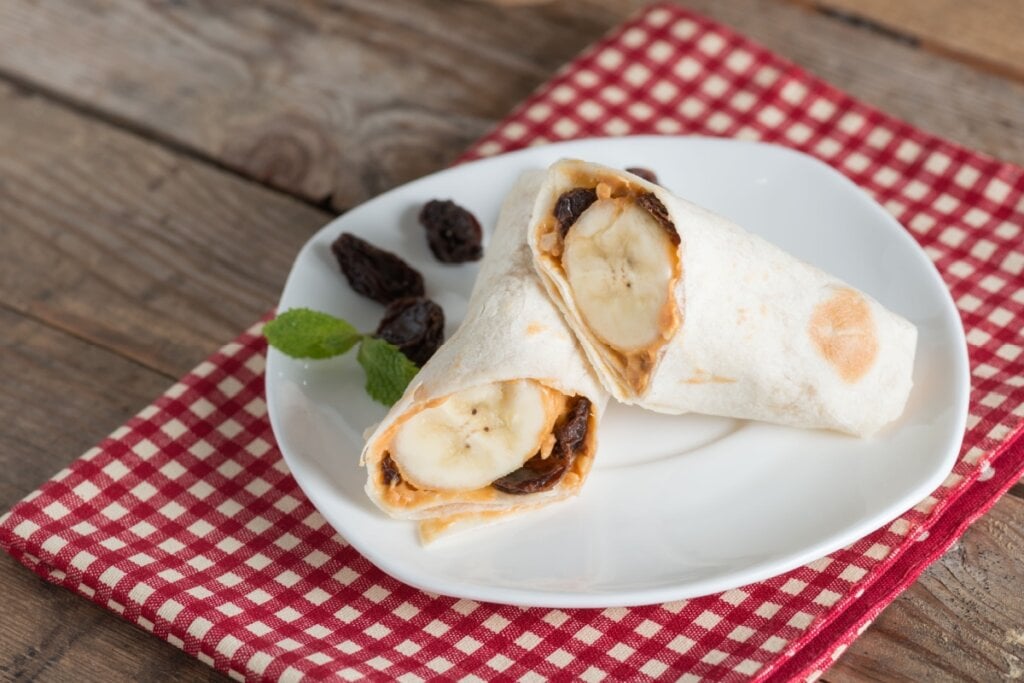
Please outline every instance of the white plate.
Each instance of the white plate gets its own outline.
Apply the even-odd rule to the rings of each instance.
[[[428,549],[420,546],[412,523],[391,520],[370,503],[363,490],[366,472],[358,466],[363,431],[386,413],[363,393],[363,375],[353,357],[301,363],[272,350],[266,367],[268,408],[276,438],[295,479],[327,520],[370,561],[400,580],[432,592],[493,602],[554,607],[596,607],[648,604],[703,595],[766,579],[841,548],[903,513],[937,487],[952,468],[964,432],[969,385],[965,338],[951,298],[932,264],[906,231],[852,182],[813,158],[773,145],[689,137],[632,137],[551,144],[456,167],[399,187],[352,210],[319,231],[300,252],[286,285],[279,308],[305,306],[341,315],[363,330],[375,330],[383,307],[351,292],[328,248],[341,231],[350,231],[402,256],[424,273],[428,294],[445,308],[449,335],[461,320],[477,270],[476,265],[442,265],[431,257],[416,216],[424,201],[449,197],[473,211],[487,230],[495,222],[501,200],[519,173],[570,156],[621,167],[637,165],[654,169],[668,189],[729,217],[786,250],[864,290],[917,325],[920,333],[912,396],[903,418],[870,440],[703,416],[670,417],[612,404],[601,424],[595,469],[578,499],[497,526],[475,530]]]

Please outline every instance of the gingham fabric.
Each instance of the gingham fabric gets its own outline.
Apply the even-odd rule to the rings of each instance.
[[[703,598],[646,607],[597,610],[526,609],[439,597],[410,588],[380,572],[336,535],[298,489],[274,444],[263,396],[264,346],[257,325],[226,346],[105,440],[2,517],[0,543],[41,577],[75,591],[239,680],[548,680],[814,680],[888,603],[1009,487],[1024,471],[1024,439],[1016,440],[1024,410],[1024,276],[1024,171],[933,137],[865,106],[734,32],[671,5],[655,5],[570,63],[466,155],[467,159],[568,137],[641,133],[695,133],[775,141],[820,157],[867,189],[902,222],[935,261],[960,308],[970,346],[973,385],[968,428],[960,459],[943,485],[906,515],[849,547],[775,579]]]

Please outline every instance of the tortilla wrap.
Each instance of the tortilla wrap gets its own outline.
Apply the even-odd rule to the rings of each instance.
[[[425,520],[420,537],[427,542],[442,533],[499,519],[576,495],[591,469],[596,448],[597,422],[608,399],[558,310],[551,303],[533,268],[531,254],[526,243],[526,230],[534,200],[545,175],[542,170],[524,173],[506,197],[473,290],[464,323],[419,371],[401,398],[371,434],[363,450],[362,461],[369,471],[365,490],[373,502],[392,517]],[[586,429],[569,467],[553,486],[536,492],[508,493],[487,484],[462,490],[435,490],[415,484],[409,474],[420,455],[408,439],[401,441],[402,430],[425,411],[452,403],[460,393],[522,380],[538,388],[565,410],[578,401]],[[433,481],[448,475],[435,467],[425,475]],[[395,447],[407,444],[405,462]]]
[[[917,332],[912,324],[844,282],[793,257],[728,220],[671,194],[665,189],[627,172],[575,160],[554,163],[536,200],[528,237],[537,269],[551,297],[563,313],[603,384],[618,401],[669,414],[701,413],[764,421],[807,428],[826,428],[861,436],[873,433],[902,414],[911,387]],[[674,269],[666,287],[664,312],[659,313],[661,336],[644,349],[621,351],[592,329],[584,310],[595,320],[593,286],[570,285],[568,248],[589,236],[573,237],[572,230],[590,230],[595,220],[583,221],[599,200],[581,210],[570,227],[554,215],[567,191],[590,187],[602,201],[662,207],[646,211],[652,215],[664,210],[661,225],[667,228]]]

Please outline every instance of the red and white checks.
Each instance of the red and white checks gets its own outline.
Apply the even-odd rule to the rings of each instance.
[[[655,5],[571,62],[466,155],[466,159],[570,137],[646,133],[694,133],[774,141],[816,155],[867,189],[903,223],[936,263],[961,311],[970,347],[973,387],[968,428],[960,459],[943,485],[906,515],[849,547],[775,579],[703,598],[633,609],[579,610],[524,609],[440,597],[409,588],[376,569],[335,534],[297,488],[275,447],[263,398],[264,348],[257,325],[212,356],[129,422],[0,518],[0,543],[41,577],[74,590],[235,678],[255,680],[509,680],[813,680],[832,662],[870,621],[1017,478],[1024,467],[1024,342],[1024,170],[963,149],[871,109],[735,33],[671,5]]]

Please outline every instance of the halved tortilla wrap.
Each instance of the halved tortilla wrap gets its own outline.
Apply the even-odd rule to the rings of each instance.
[[[367,441],[361,459],[368,469],[366,492],[379,507],[392,517],[421,520],[421,537],[425,542],[450,531],[489,522],[578,494],[594,460],[598,419],[608,399],[562,317],[549,299],[534,270],[525,235],[530,213],[545,174],[540,170],[524,174],[506,197],[461,326],[424,366]]]
[[[554,163],[536,200],[528,236],[537,269],[551,297],[565,315],[605,387],[620,401],[671,415],[695,412],[868,435],[901,415],[911,388],[917,332],[912,324],[840,280],[793,257],[728,220],[688,202],[633,174],[574,159]]]

